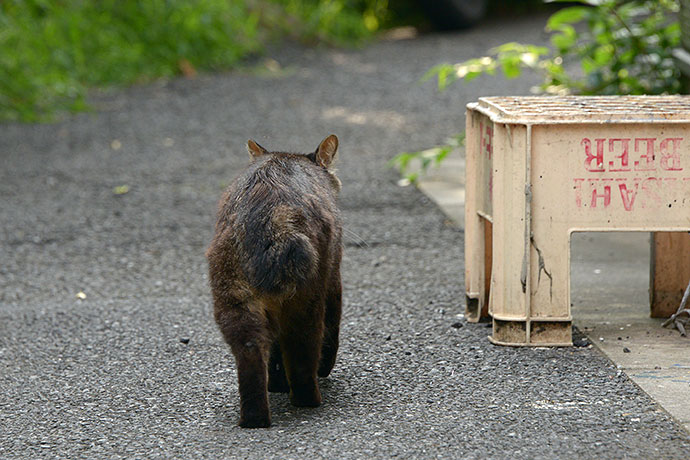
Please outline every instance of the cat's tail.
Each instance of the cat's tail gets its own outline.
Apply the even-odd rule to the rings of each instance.
[[[305,232],[309,225],[304,216],[299,210],[285,206],[277,206],[272,212],[269,220],[259,227],[254,228],[254,234],[245,234],[245,247],[247,253],[245,272],[249,282],[255,289],[270,294],[278,294],[291,290],[304,284],[314,277],[318,263],[318,254],[312,242]]]

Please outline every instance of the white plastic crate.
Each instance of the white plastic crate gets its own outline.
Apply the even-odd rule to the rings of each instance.
[[[576,231],[689,231],[690,225],[690,96],[628,96],[572,97],[499,97],[481,98],[467,107],[466,172],[466,286],[468,319],[476,322],[487,308],[493,322],[492,342],[505,345],[571,346],[570,277],[570,235]]]

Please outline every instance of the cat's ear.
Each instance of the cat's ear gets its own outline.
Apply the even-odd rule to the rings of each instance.
[[[337,152],[338,146],[338,139],[335,135],[331,134],[322,141],[318,147],[315,153],[315,158],[317,163],[322,166],[326,168],[330,167],[334,160]]]
[[[250,139],[247,143],[247,150],[249,154],[252,159],[268,153],[267,150],[254,141]]]

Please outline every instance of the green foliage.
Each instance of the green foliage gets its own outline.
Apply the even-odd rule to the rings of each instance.
[[[422,151],[400,153],[390,160],[389,166],[398,168],[403,176],[401,181],[401,185],[407,185],[416,183],[420,175],[426,172],[432,166],[438,166],[446,157],[449,153],[465,144],[465,132],[449,138],[446,144]]]
[[[542,74],[543,82],[536,90],[550,94],[654,94],[677,93],[681,88],[679,71],[675,67],[670,51],[680,43],[680,27],[673,17],[678,10],[678,0],[580,0],[581,5],[566,7],[553,14],[546,23],[546,30],[551,32],[551,48],[515,43],[507,43],[491,50],[489,56],[454,64],[442,64],[431,69],[424,78],[437,77],[439,89],[443,89],[458,79],[470,80],[482,74],[494,74],[499,68],[507,78],[519,77],[526,68]]]
[[[592,95],[631,94],[657,94],[678,93],[681,89],[680,73],[673,60],[671,51],[680,44],[680,28],[674,17],[679,8],[678,0],[579,0],[580,5],[566,7],[551,15],[546,24],[546,30],[551,33],[551,48],[512,42],[490,49],[489,55],[455,64],[441,64],[432,68],[422,78],[423,82],[436,76],[439,90],[443,90],[457,80],[470,81],[482,75],[495,75],[499,69],[506,78],[517,78],[526,70],[538,72],[542,77],[542,83],[536,88],[536,92],[561,95],[570,94]],[[428,168],[429,163],[422,163],[422,169],[410,174],[408,153],[398,155],[392,160],[408,180],[415,181]],[[556,2],[576,3],[571,0],[552,0]]]
[[[281,5],[280,14],[287,14],[288,20],[274,22],[275,26],[282,27],[285,34],[306,42],[324,42],[339,45],[357,44],[371,37],[373,33],[380,29],[391,17],[388,0],[270,0],[276,4]]]
[[[548,48],[511,42],[495,48],[491,50],[492,56],[472,59],[456,65],[444,64],[438,65],[429,70],[421,79],[425,81],[437,76],[439,89],[443,90],[452,83],[459,79],[470,81],[483,74],[494,75],[499,68],[506,78],[514,78],[520,75],[523,67],[536,68],[545,56],[550,52]]]
[[[49,0],[0,0],[0,120],[41,121],[53,119],[56,112],[85,110],[87,88],[148,81],[180,74],[192,75],[197,71],[231,68],[247,57],[260,52],[268,41],[286,36],[306,42],[323,41],[334,44],[355,44],[370,37],[392,18],[388,0]]]
[[[32,121],[49,119],[55,110],[79,110],[85,107],[85,90],[87,86],[129,83],[173,75],[186,70],[223,68],[234,64],[245,55],[259,49],[260,45],[257,34],[257,14],[251,13],[245,3],[225,0],[149,0],[142,2],[135,0],[102,0],[97,2],[86,0],[51,1],[47,0],[7,0],[0,3],[0,113],[0,119],[14,119]]]

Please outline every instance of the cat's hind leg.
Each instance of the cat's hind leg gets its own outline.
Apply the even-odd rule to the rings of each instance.
[[[226,306],[215,304],[215,318],[226,341],[230,346],[236,361],[239,386],[240,402],[240,416],[239,425],[246,428],[269,427],[271,422],[267,388],[268,374],[268,362],[270,347],[272,342],[266,318],[262,313],[260,305],[250,304]]]
[[[320,357],[323,335],[324,300],[310,299],[298,306],[294,305],[289,307],[289,316],[281,327],[279,340],[284,362],[286,374],[290,389],[290,399],[293,405],[298,406],[315,407],[321,405],[321,397],[317,380],[317,371]]]
[[[334,275],[329,287],[325,305],[325,315],[324,322],[325,324],[322,350],[318,372],[319,377],[325,377],[329,375],[334,366],[339,345],[339,333],[342,310],[342,290],[339,269]]]
[[[269,361],[268,380],[268,390],[271,392],[277,392],[286,393],[290,391],[284,367],[282,353],[280,347],[279,341],[276,340],[272,347]]]

